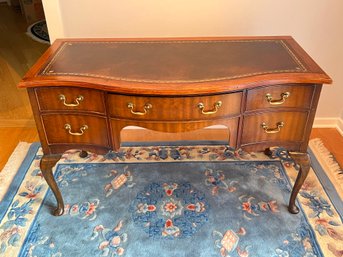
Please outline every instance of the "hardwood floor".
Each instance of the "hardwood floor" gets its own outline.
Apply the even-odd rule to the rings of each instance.
[[[39,141],[38,136],[36,129],[37,128],[30,128],[15,127],[11,128],[0,128],[0,170],[2,170],[8,159],[15,148],[18,144],[20,142],[37,142]]]
[[[20,126],[25,127],[29,126],[33,127],[34,125],[31,109],[26,91],[22,89],[17,89],[16,85],[27,71],[48,47],[48,45],[37,42],[33,40],[25,34],[28,25],[19,10],[16,10],[4,3],[0,3],[0,8],[0,91],[0,127],[13,126]]]

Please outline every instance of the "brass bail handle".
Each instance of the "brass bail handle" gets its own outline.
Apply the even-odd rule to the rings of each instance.
[[[130,112],[135,115],[139,115],[142,116],[147,114],[150,108],[151,110],[152,106],[150,103],[145,104],[143,108],[144,111],[143,112],[139,111],[135,111],[133,110],[135,106],[134,104],[130,102],[130,103],[127,104],[128,109],[130,109]]]
[[[280,94],[281,99],[273,100],[273,99],[272,95],[269,93],[266,94],[267,102],[268,100],[269,104],[274,105],[280,105],[284,103],[286,99],[290,96],[290,92],[284,92]]]
[[[213,106],[215,107],[211,110],[207,111],[204,110],[205,107],[203,103],[199,103],[198,106],[198,107],[201,111],[201,113],[206,115],[215,114],[222,105],[222,101],[219,101],[215,102]]]
[[[88,128],[88,126],[86,125],[81,126],[79,130],[81,131],[79,132],[73,132],[71,131],[72,129],[71,125],[67,123],[67,124],[64,125],[64,127],[68,132],[70,135],[77,136],[82,136],[84,134],[85,130],[89,129]]]
[[[62,101],[65,106],[70,107],[76,107],[80,105],[80,101],[81,103],[84,99],[85,98],[81,95],[77,96],[77,97],[74,101],[74,103],[66,103],[66,99],[65,95],[61,94],[58,97],[60,101]]]
[[[264,121],[261,125],[261,126],[265,133],[272,134],[280,132],[282,127],[284,127],[284,122],[280,121],[282,122],[277,122],[276,125],[278,127],[274,128],[269,128],[267,124]]]

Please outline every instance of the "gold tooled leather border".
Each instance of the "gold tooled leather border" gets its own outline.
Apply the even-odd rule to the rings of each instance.
[[[117,80],[131,82],[154,83],[187,83],[208,82],[212,82],[217,81],[234,79],[253,76],[274,73],[301,72],[305,72],[308,70],[306,68],[297,57],[286,44],[283,40],[274,40],[262,39],[260,40],[192,40],[162,41],[88,41],[66,42],[60,47],[55,55],[47,64],[43,71],[38,75],[55,76],[81,76],[99,78]],[[162,80],[136,79],[121,77],[109,76],[87,73],[59,72],[55,72],[50,69],[58,57],[63,51],[67,46],[71,46],[75,43],[80,44],[145,44],[182,43],[219,43],[221,42],[225,43],[238,42],[244,43],[255,42],[271,42],[280,43],[298,66],[296,69],[292,69],[276,70],[260,72],[248,73],[232,76],[213,78],[193,80]]]

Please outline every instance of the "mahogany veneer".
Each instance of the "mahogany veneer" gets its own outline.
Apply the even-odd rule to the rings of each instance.
[[[306,53],[291,37],[277,37],[138,39],[73,39],[57,40],[30,70],[19,84],[19,87],[27,88],[35,118],[44,154],[41,164],[42,171],[58,202],[54,215],[61,215],[64,210],[63,200],[52,174],[52,168],[58,160],[63,152],[72,148],[82,149],[81,155],[85,156],[87,150],[102,153],[120,148],[120,131],[126,126],[133,125],[164,132],[181,132],[199,129],[207,126],[221,124],[227,126],[230,133],[230,146],[250,151],[265,151],[268,155],[270,146],[282,146],[294,152],[292,156],[299,162],[301,168],[292,192],[289,207],[289,212],[298,213],[295,198],[309,170],[309,162],[306,152],[310,133],[323,83],[331,83],[331,79]]]

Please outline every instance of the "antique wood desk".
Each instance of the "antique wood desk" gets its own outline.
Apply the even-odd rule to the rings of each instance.
[[[321,69],[291,37],[245,37],[243,38],[194,38],[172,39],[73,39],[57,40],[30,70],[19,84],[20,88],[27,88],[44,154],[41,163],[41,169],[45,178],[57,200],[57,208],[53,215],[61,215],[64,210],[63,199],[52,174],[52,168],[60,158],[62,153],[69,149],[82,149],[80,156],[86,156],[88,151],[103,153],[120,148],[120,130],[126,126],[133,125],[164,132],[178,132],[195,130],[211,125],[220,124],[228,127],[230,134],[229,145],[249,151],[267,151],[270,146],[282,146],[293,152],[292,156],[301,168],[291,194],[288,211],[295,214],[299,211],[295,203],[296,196],[304,181],[309,170],[309,159],[306,153],[310,133],[323,83],[331,83],[331,79]]]

